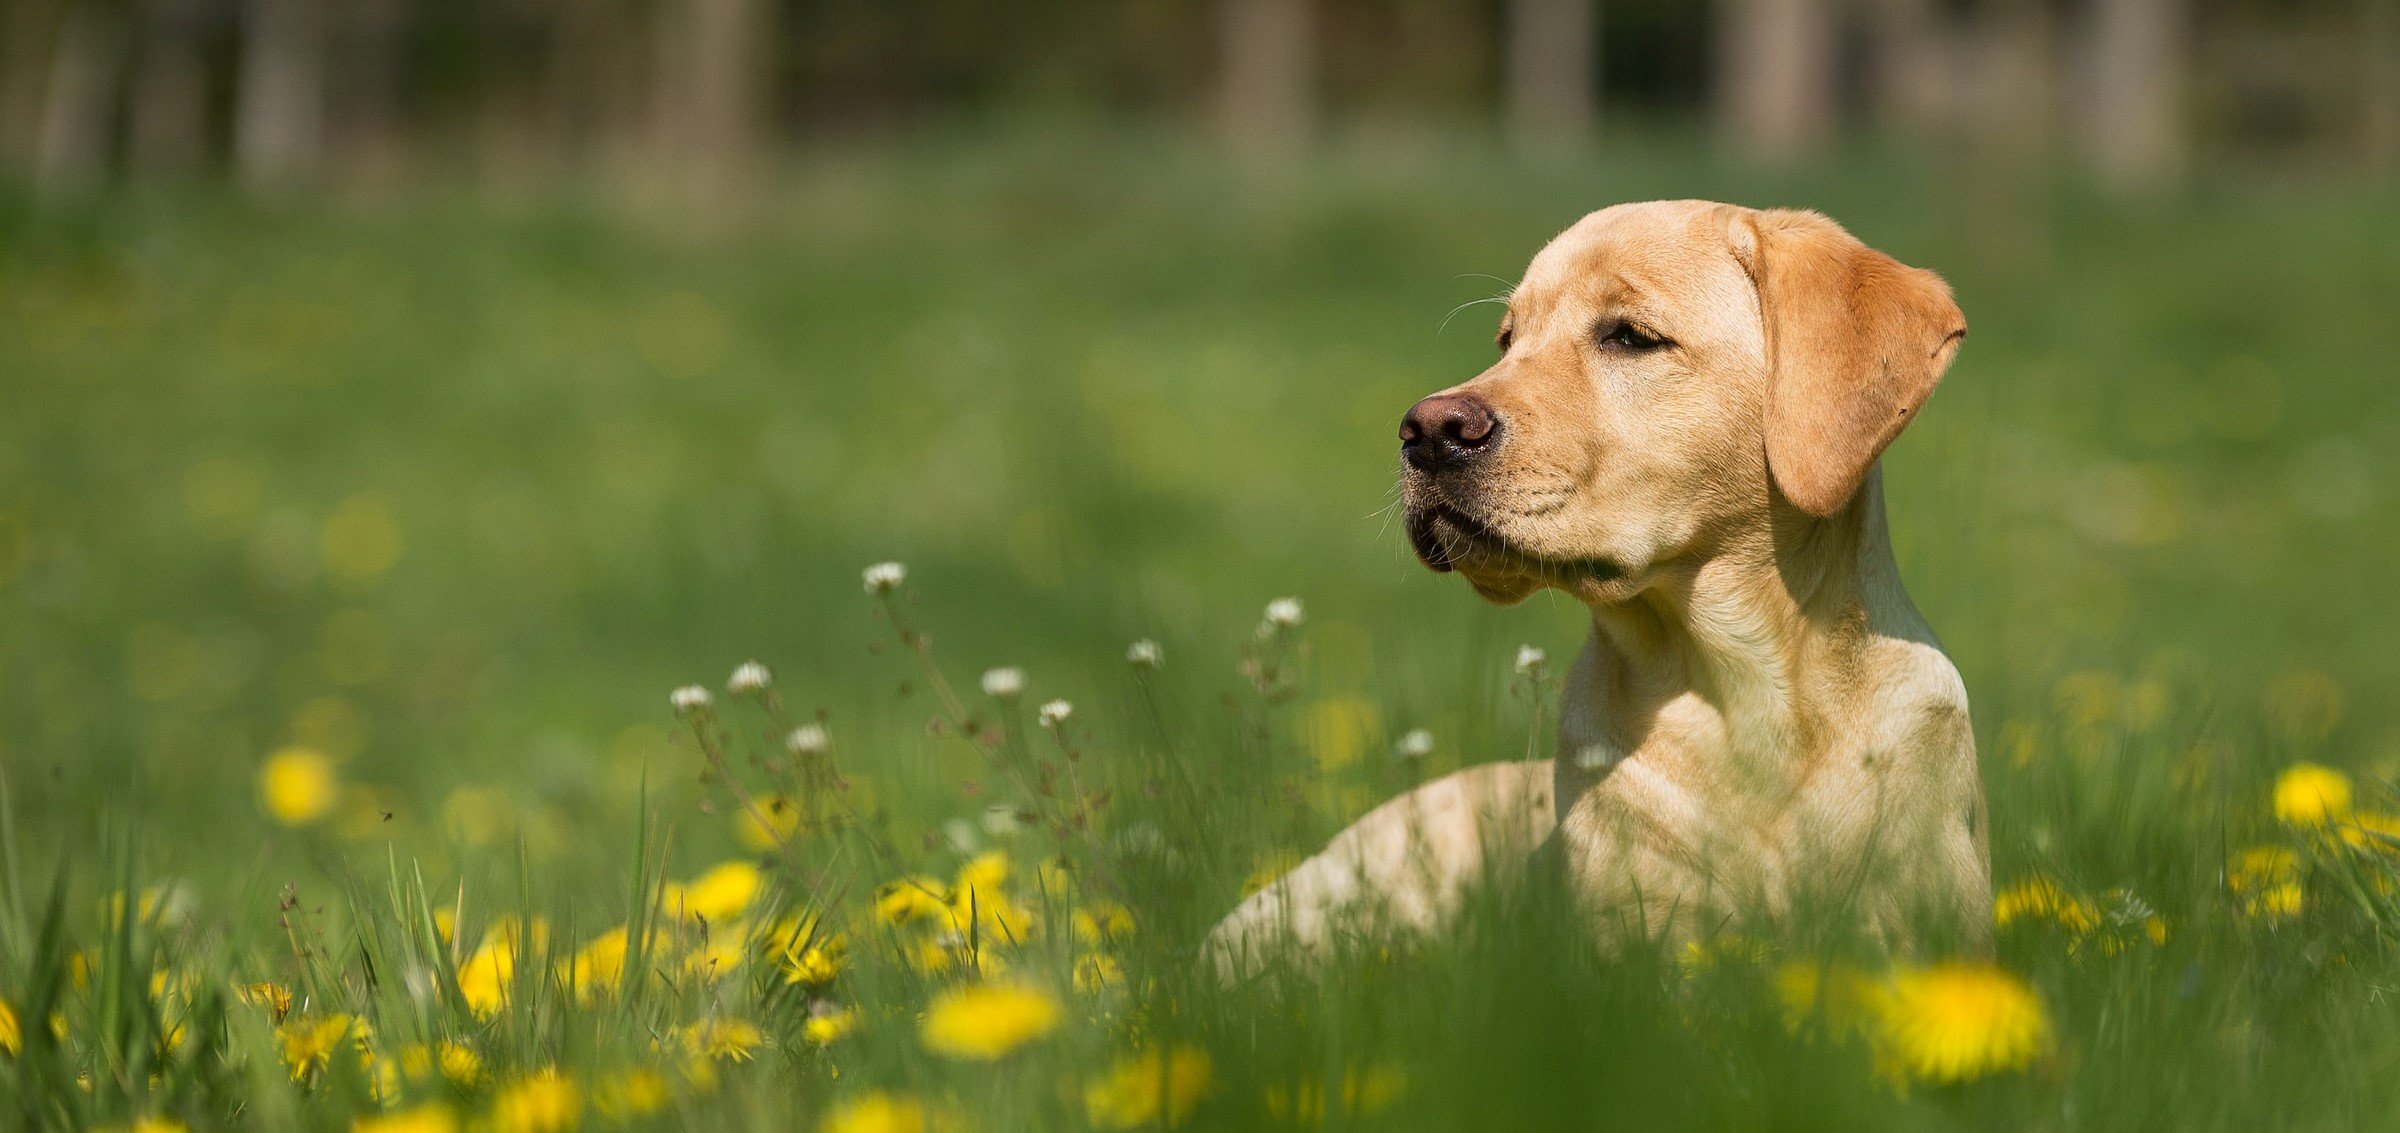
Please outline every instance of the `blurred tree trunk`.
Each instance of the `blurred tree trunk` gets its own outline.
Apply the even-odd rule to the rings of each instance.
[[[2055,147],[2057,71],[2052,44],[2053,27],[2046,0],[1995,0],[1979,9],[1965,39],[1962,96],[1958,117],[1967,150],[1959,168],[1964,227],[1980,258],[2000,269],[2029,275],[2046,269],[2052,227],[2045,181]]]
[[[189,173],[201,164],[206,148],[207,70],[200,43],[205,12],[199,0],[147,0],[142,6],[142,30],[130,112],[129,164],[137,174],[148,175]]]
[[[1834,131],[1834,69],[1837,41],[1832,0],[1721,0],[1719,7],[1716,107],[1723,136],[1738,152],[1750,158],[1777,163],[1792,161],[1824,147]]]
[[[94,184],[105,175],[110,155],[114,120],[128,52],[128,29],[125,13],[113,4],[87,1],[73,5],[60,32],[50,62],[35,163],[36,182],[46,190],[72,190]]]
[[[658,152],[675,193],[711,203],[725,201],[753,169],[760,70],[758,49],[766,39],[767,6],[759,0],[669,0],[659,11],[666,23],[658,38],[662,54],[656,77]]]
[[[2188,155],[2184,124],[2185,63],[2188,22],[2187,0],[2095,0],[2090,13],[2088,76],[2089,107],[2084,138],[2089,160],[2104,182],[2121,191],[2153,190],[2176,180]]]
[[[325,0],[246,0],[234,116],[234,155],[238,176],[253,189],[280,189],[315,178],[322,168],[325,142]]]
[[[1220,112],[1226,137],[1236,151],[1252,157],[1286,156],[1304,145],[1315,121],[1315,32],[1310,0],[1219,0],[1220,62]]]
[[[389,183],[400,174],[403,161],[400,99],[403,79],[401,40],[405,17],[402,0],[338,0],[338,23],[329,39],[339,65],[328,93],[331,120],[338,124],[330,133],[339,138],[344,175],[373,183]]]
[[[1509,0],[1507,11],[1507,109],[1511,139],[1521,151],[1538,154],[1573,153],[1584,149],[1590,141],[1597,115],[1599,13],[1596,0]]]
[[[617,54],[622,37],[615,33],[617,24],[627,18],[623,4],[598,0],[553,0],[550,27],[540,93],[542,126],[561,166],[573,167],[592,155],[613,119],[610,92],[632,67]]]
[[[2362,148],[2367,168],[2379,179],[2389,180],[2400,176],[2400,0],[2360,0],[2360,43],[2363,54],[2362,65]]]
[[[1959,61],[1955,57],[1954,43],[1934,0],[1870,0],[1868,14],[1875,61],[1873,96],[1877,125],[1888,132],[1919,137],[1931,134],[1957,114]]]
[[[13,0],[0,7],[0,162],[11,168],[31,170],[36,162],[50,70],[49,66],[59,35],[62,6],[54,0]]]

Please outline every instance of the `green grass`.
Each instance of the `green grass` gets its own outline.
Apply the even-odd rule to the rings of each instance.
[[[233,994],[252,980],[289,986],[299,1015],[366,1016],[379,1054],[449,1038],[476,1050],[480,1081],[403,1089],[481,1121],[514,1077],[555,1064],[590,1094],[634,1066],[661,1066],[674,1103],[648,1120],[706,1128],[813,1128],[829,1105],[879,1087],[928,1101],[975,1130],[1081,1127],[1088,1088],[1126,1050],[1191,1045],[1213,1068],[1196,1127],[1289,1126],[1293,1082],[1400,1082],[1365,1128],[2353,1129],[2400,1117],[2394,902],[2381,856],[2279,830],[2266,805],[2275,772],[2301,759],[2350,770],[2365,810],[2385,809],[2400,760],[2400,645],[2385,597],[2400,538],[2400,225],[2389,193],[2217,186],[2144,208],[1870,155],[1815,173],[1764,179],[1645,143],[1584,167],[1516,168],[1436,138],[1407,153],[1359,152],[1285,175],[1240,179],[1178,144],[1016,141],[812,155],[749,220],[706,237],[658,232],[567,201],[497,202],[427,193],[370,206],[263,207],[184,190],[59,205],[0,195],[0,769],[6,777],[0,995],[23,1020],[24,1050],[0,1061],[7,1120],[73,1127],[166,1112],[194,1127],[341,1128],[378,1106],[354,1057],[292,1082],[265,1011]],[[1788,1017],[1774,987],[1794,941],[1695,973],[1678,955],[1598,957],[1538,894],[1498,894],[1439,947],[1343,957],[1326,976],[1221,992],[1196,978],[1192,950],[1252,874],[1419,780],[1540,745],[1546,724],[1508,668],[1521,641],[1572,655],[1581,611],[1560,600],[1495,611],[1411,562],[1388,513],[1397,415],[1490,357],[1488,296],[1581,211],[1620,199],[1689,195],[1812,206],[1954,283],[1974,333],[1941,393],[1886,460],[1896,547],[1909,585],[1966,676],[1984,757],[1999,881],[2041,874],[2120,913],[2138,898],[2168,930],[2112,950],[2054,928],[2003,932],[1999,960],[2039,991],[2057,1039],[2034,1067],[1953,1086],[1896,1086],[1833,1020]],[[624,995],[580,1005],[526,955],[507,1011],[478,1014],[457,979],[496,916],[543,917],[560,955],[651,907],[659,885],[742,856],[733,800],[665,694],[754,657],[773,667],[783,716],[719,695],[726,771],[754,796],[798,772],[776,737],[821,715],[854,819],[771,855],[752,927],[807,910],[848,931],[850,968],[813,993],[762,960],[714,982],[682,968],[698,929],[671,924]],[[1008,850],[1033,939],[961,942],[1065,1003],[1057,1033],[992,1066],[926,1052],[916,1018],[943,985],[896,956],[921,930],[883,931],[863,906],[897,874],[953,875],[958,826]],[[334,758],[345,792],[325,822],[285,829],[261,813],[258,769],[294,744]],[[2301,912],[2257,917],[2225,886],[2228,855],[2263,842],[2302,850]],[[910,565],[898,608],[996,749],[963,739],[858,571],[886,558]],[[1090,827],[981,834],[988,806],[1034,804],[1041,764],[1099,794]],[[1131,909],[1116,991],[1079,992],[1072,910],[1105,899]],[[716,1014],[754,1021],[769,1045],[694,1082],[673,1029]],[[1305,598],[1285,684],[1264,692],[1239,670],[1266,600]],[[859,1032],[822,1048],[801,1036],[813,1000],[862,1008]],[[1002,714],[974,686],[999,664],[1029,671],[1028,701]],[[1071,765],[1031,713],[1050,697],[1071,699]],[[1167,665],[1145,683],[1122,660],[1136,637],[1162,642]],[[110,893],[172,892],[155,916],[112,917]],[[1395,737],[1422,726],[1437,738],[1426,760],[1392,758]],[[1063,854],[1078,880],[1045,892],[1035,863]]]

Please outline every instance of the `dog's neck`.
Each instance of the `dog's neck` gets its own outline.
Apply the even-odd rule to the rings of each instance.
[[[1834,516],[1816,519],[1779,507],[1777,516],[1630,602],[1594,608],[1594,633],[1571,677],[1559,730],[1561,804],[1628,757],[1667,745],[1671,757],[1744,773],[1704,776],[1771,805],[1796,793],[1836,735],[1841,714],[1858,703],[1868,647],[1878,635],[1930,639],[1900,585],[1885,526],[1879,474],[1870,476],[1855,499]]]

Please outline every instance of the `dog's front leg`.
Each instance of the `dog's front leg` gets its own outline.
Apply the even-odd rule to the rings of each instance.
[[[1250,896],[1213,930],[1204,946],[1204,962],[1226,980],[1253,972],[1278,955],[1306,964],[1322,956],[1343,924],[1385,924],[1404,931],[1428,932],[1442,925],[1459,907],[1471,885],[1512,878],[1556,827],[1551,760],[1485,763],[1422,786],[1369,812],[1283,878]]]

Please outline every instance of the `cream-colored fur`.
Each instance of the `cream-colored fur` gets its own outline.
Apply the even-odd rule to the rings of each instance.
[[[1892,940],[1929,908],[1950,917],[1968,942],[1989,934],[1989,886],[1983,799],[1962,683],[1902,588],[1890,550],[1875,459],[1926,400],[1966,330],[1943,282],[1871,250],[1821,215],[1684,201],[1622,205],[1589,215],[1540,251],[1507,301],[1498,363],[1446,394],[1477,398],[1499,422],[1490,446],[1471,466],[1402,472],[1412,543],[1431,566],[1459,571],[1485,598],[1511,604],[1544,587],[1565,591],[1590,609],[1593,632],[1566,680],[1555,760],[1475,766],[1373,810],[1283,879],[1247,899],[1212,932],[1207,952],[1223,973],[1242,973],[1276,950],[1303,958],[1326,948],[1352,909],[1368,924],[1437,932],[1474,882],[1520,869],[1533,848],[1554,838],[1568,890],[1601,929],[1686,939],[1738,917],[1820,901]]]

